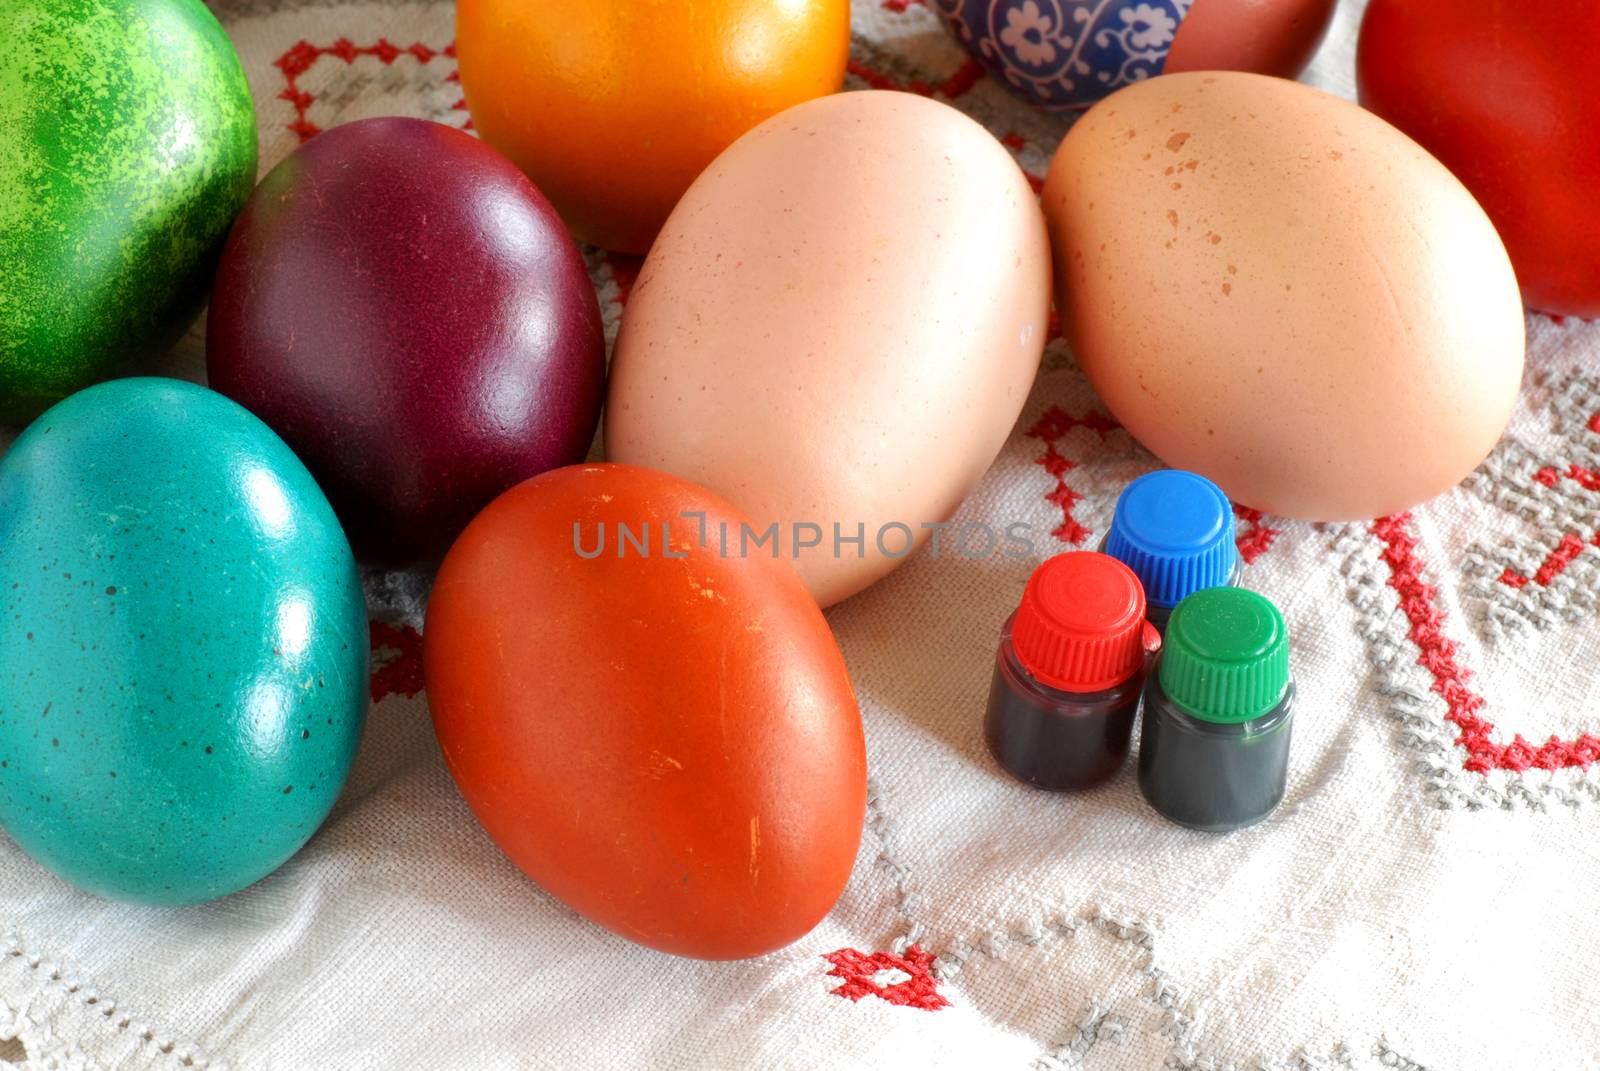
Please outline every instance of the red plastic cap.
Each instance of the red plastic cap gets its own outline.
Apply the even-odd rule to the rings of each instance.
[[[1130,568],[1118,560],[1094,551],[1061,554],[1042,563],[1030,577],[1012,627],[1012,643],[1019,662],[1038,682],[1061,691],[1094,692],[1111,688],[1142,672],[1147,653],[1160,643],[1145,619],[1146,601],[1142,586]]]

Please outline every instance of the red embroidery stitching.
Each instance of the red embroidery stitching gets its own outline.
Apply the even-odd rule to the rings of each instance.
[[[1498,579],[1499,582],[1515,589],[1520,589],[1525,586],[1529,582],[1528,578],[1514,572],[1510,568],[1506,568]]]
[[[1401,609],[1409,624],[1408,636],[1420,651],[1417,661],[1434,678],[1433,690],[1446,700],[1446,718],[1462,731],[1456,742],[1469,752],[1463,768],[1482,774],[1497,769],[1521,772],[1533,767],[1550,770],[1576,766],[1587,767],[1600,756],[1600,737],[1586,733],[1573,741],[1563,741],[1555,736],[1536,748],[1518,733],[1508,745],[1493,742],[1494,724],[1479,714],[1486,701],[1468,686],[1471,673],[1457,661],[1457,644],[1442,633],[1447,617],[1438,606],[1436,588],[1422,580],[1423,565],[1417,553],[1418,540],[1409,530],[1411,515],[1403,513],[1373,521],[1372,531],[1384,545],[1382,557],[1392,573],[1388,584],[1399,593]]]
[[[1576,482],[1581,486],[1590,491],[1600,491],[1600,473],[1574,464],[1567,469],[1566,477]]]
[[[1031,437],[1052,440],[1058,439],[1076,427],[1084,427],[1096,432],[1103,443],[1112,432],[1122,429],[1120,423],[1108,415],[1092,410],[1087,411],[1083,417],[1073,417],[1057,406],[1051,406],[1027,433]]]
[[[1241,558],[1247,564],[1251,564],[1269,549],[1280,534],[1281,530],[1269,527],[1262,523],[1263,514],[1260,510],[1235,504],[1233,508],[1234,514],[1246,524],[1245,530],[1237,536],[1236,545]]]
[[[1565,533],[1556,548],[1549,553],[1531,580],[1544,587],[1558,577],[1586,546],[1581,536],[1575,533]],[[1543,466],[1533,474],[1533,480],[1548,488],[1555,488],[1564,475],[1589,491],[1600,491],[1600,474],[1573,463],[1564,474],[1553,466]],[[1531,582],[1529,578],[1506,568],[1498,579],[1500,583],[1519,590]],[[1596,412],[1587,423],[1588,429],[1600,435],[1600,412]],[[1600,546],[1600,530],[1589,539],[1593,545]]]
[[[925,5],[926,0],[882,0],[882,7],[889,11],[897,13],[904,13],[910,7],[914,5]]]
[[[1580,536],[1568,532],[1553,551],[1549,553],[1531,580],[1541,586],[1547,586],[1561,574],[1574,559],[1582,552],[1586,545]],[[1506,568],[1498,579],[1500,583],[1519,590],[1529,583],[1531,579]],[[1590,544],[1600,547],[1600,531],[1590,538]]]
[[[1082,499],[1082,495],[1070,488],[1065,481],[1065,473],[1075,467],[1076,463],[1060,455],[1053,442],[1046,443],[1046,454],[1036,461],[1058,480],[1055,488],[1044,497],[1062,510],[1063,522],[1051,533],[1056,537],[1075,546],[1082,546],[1092,534],[1092,530],[1080,524],[1073,516],[1074,509]]]
[[[464,95],[451,106],[451,110],[462,111],[467,111],[468,107]],[[460,84],[460,73],[458,69],[452,71],[445,77],[445,81]],[[460,129],[467,130],[473,129],[473,124],[470,115]],[[454,57],[454,46],[453,42],[445,48],[449,56]]]
[[[1026,433],[1030,437],[1043,441],[1046,445],[1045,454],[1034,460],[1056,479],[1056,487],[1045,495],[1046,500],[1058,506],[1062,511],[1063,523],[1051,532],[1058,538],[1074,546],[1082,546],[1094,532],[1074,519],[1073,512],[1083,496],[1068,486],[1064,475],[1077,464],[1058,452],[1056,442],[1076,427],[1085,427],[1095,431],[1103,442],[1111,432],[1120,429],[1120,424],[1105,414],[1090,409],[1083,417],[1073,417],[1058,407],[1052,405]]]
[[[906,91],[925,96],[941,96],[952,100],[967,92],[983,78],[985,72],[975,59],[968,58],[950,77],[937,85],[930,85],[919,78],[903,85],[886,75],[871,69],[853,59],[848,60],[847,70],[874,89]]]
[[[416,630],[408,627],[398,629],[379,621],[370,621],[370,644],[373,656],[373,667],[370,683],[371,700],[375,703],[391,695],[396,694],[410,698],[424,690],[421,636]]]
[[[1057,442],[1075,427],[1085,427],[1095,431],[1103,443],[1111,432],[1121,429],[1121,425],[1108,415],[1090,409],[1083,417],[1073,417],[1057,406],[1051,406],[1025,434],[1046,443],[1045,453],[1034,460],[1056,479],[1056,487],[1043,497],[1062,510],[1063,522],[1051,533],[1064,542],[1081,547],[1094,533],[1075,519],[1073,511],[1083,496],[1068,485],[1065,476],[1078,464],[1058,451]],[[1235,538],[1239,553],[1246,564],[1251,564],[1270,549],[1282,532],[1263,523],[1263,511],[1235,504],[1234,514],[1245,522],[1245,529]]]
[[[1549,554],[1536,573],[1534,581],[1542,586],[1546,586],[1570,564],[1584,548],[1584,541],[1575,534],[1569,533],[1564,535],[1557,547]]]
[[[610,267],[612,278],[618,286],[618,302],[625,306],[630,296],[643,262],[641,257],[610,252],[604,255],[604,262]]]
[[[322,57],[331,56],[351,65],[360,56],[373,56],[386,65],[392,65],[401,55],[411,55],[421,64],[427,64],[439,56],[455,58],[454,42],[438,51],[418,42],[406,47],[397,46],[381,36],[374,45],[358,46],[342,36],[330,46],[316,46],[302,39],[272,63],[284,74],[286,88],[277,97],[288,102],[294,107],[296,118],[286,125],[303,144],[323,129],[308,118],[308,111],[316,98],[298,87],[298,78],[309,70]],[[464,97],[451,106],[453,110],[466,110]],[[459,83],[459,72],[452,72],[445,80]],[[471,129],[470,117],[461,129]]]
[[[938,992],[936,979],[931,972],[934,957],[916,945],[911,945],[903,956],[888,952],[864,953],[848,947],[822,956],[832,966],[827,975],[844,979],[842,984],[831,990],[833,994],[856,1002],[867,996],[875,996],[891,1004],[935,1011],[950,1006],[950,1002]],[[874,978],[880,971],[896,970],[907,975],[906,979],[887,985],[880,985]]]

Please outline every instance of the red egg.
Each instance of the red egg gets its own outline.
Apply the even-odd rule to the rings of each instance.
[[[352,122],[319,135],[278,164],[259,185],[233,226],[215,281],[207,328],[207,367],[212,386],[252,410],[288,442],[324,488],[361,558],[402,563],[438,557],[474,514],[497,494],[529,476],[583,458],[592,440],[603,393],[604,347],[597,300],[580,254],[553,208],[516,167],[476,139],[441,124],[401,117]]]
[[[865,753],[860,716],[842,657],[815,600],[773,543],[749,547],[744,516],[694,484],[650,469],[608,464],[564,468],[532,479],[501,496],[470,524],[445,559],[429,602],[424,641],[426,686],[437,735],[451,773],[480,822],[511,860],[545,889],[591,920],[633,941],[672,953],[708,959],[749,958],[802,938],[831,908],[845,885],[857,852],[865,808]]]
[[[1527,304],[1543,311],[1589,318],[1600,316],[1600,115],[1600,66],[1595,55],[1600,39],[1600,5],[1591,0],[1547,0],[1538,4],[1516,4],[1501,0],[1372,0],[1366,11],[1357,54],[1360,102],[1417,140],[1457,175],[1483,206],[1507,247]]]

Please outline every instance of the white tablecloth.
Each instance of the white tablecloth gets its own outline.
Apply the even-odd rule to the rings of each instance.
[[[836,910],[810,935],[782,953],[730,965],[680,960],[634,946],[574,916],[509,865],[475,824],[442,766],[421,694],[414,635],[381,629],[376,702],[353,778],[323,831],[277,875],[218,903],[173,911],[108,904],[63,885],[0,838],[0,1060],[111,1068],[883,1067],[1564,1069],[1598,1065],[1600,1022],[1595,919],[1600,910],[1600,783],[1580,764],[1600,744],[1600,629],[1594,621],[1600,504],[1600,328],[1532,315],[1526,389],[1507,438],[1466,485],[1404,518],[1338,527],[1242,518],[1247,583],[1274,597],[1288,615],[1301,694],[1287,800],[1269,823],[1224,837],[1188,832],[1159,820],[1141,803],[1130,772],[1086,796],[1049,796],[1014,784],[987,757],[979,733],[996,632],[1033,563],[916,557],[883,583],[829,613],[861,698],[873,781],[868,820],[855,872]],[[218,8],[245,61],[260,114],[264,171],[307,131],[359,116],[404,112],[461,124],[450,7],[237,0]],[[1098,539],[1119,486],[1155,463],[1128,435],[1089,418],[1102,408],[1057,340],[1011,442],[962,512]],[[856,0],[852,83],[919,84],[986,122],[1040,176],[1064,128],[982,80],[918,0]],[[1308,79],[1349,96],[1359,3],[1348,3]],[[416,619],[417,578],[373,578],[374,614],[396,626]],[[589,252],[610,331],[634,264]],[[201,377],[199,327],[166,363],[168,372]],[[1072,463],[1058,479],[1039,462],[1050,451]]]

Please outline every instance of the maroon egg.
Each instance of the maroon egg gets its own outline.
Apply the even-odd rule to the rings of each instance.
[[[551,205],[513,164],[472,137],[444,125],[405,117],[353,121],[320,134],[277,165],[257,187],[231,230],[216,277],[207,326],[207,365],[211,385],[257,414],[286,440],[320,482],[343,522],[359,557],[394,564],[435,559],[483,505],[523,479],[584,458],[593,437],[604,391],[604,345],[597,300],[581,255]]]

